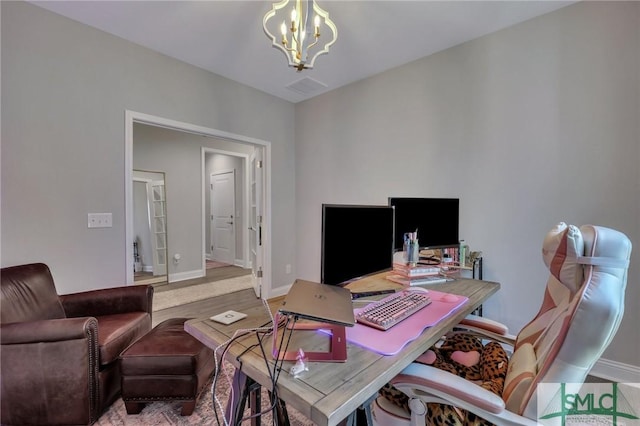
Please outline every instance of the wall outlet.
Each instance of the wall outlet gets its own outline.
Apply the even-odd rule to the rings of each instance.
[[[288,263],[285,267],[285,272],[286,274],[290,274],[291,272],[291,265],[289,264]]]
[[[112,213],[88,213],[88,228],[108,228],[112,227]]]

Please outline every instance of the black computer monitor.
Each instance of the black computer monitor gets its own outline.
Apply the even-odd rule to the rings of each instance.
[[[389,206],[357,205],[323,204],[322,211],[321,282],[327,284],[340,285],[369,274],[391,268],[393,259],[394,209]]]
[[[394,251],[403,250],[403,237],[405,233],[418,231],[419,248],[433,248],[456,247],[459,243],[459,198],[422,198],[400,197],[389,197],[389,206],[395,207],[395,226]]]

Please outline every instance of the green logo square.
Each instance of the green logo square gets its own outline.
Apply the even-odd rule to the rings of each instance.
[[[624,383],[586,383],[582,384],[564,383],[540,383],[537,388],[537,394],[538,422],[546,426],[593,425],[632,426],[640,426],[640,384]]]

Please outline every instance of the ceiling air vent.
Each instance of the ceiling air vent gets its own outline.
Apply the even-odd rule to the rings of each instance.
[[[310,95],[314,93],[327,88],[327,85],[312,78],[308,77],[304,77],[286,86],[285,87],[297,93],[304,95]]]

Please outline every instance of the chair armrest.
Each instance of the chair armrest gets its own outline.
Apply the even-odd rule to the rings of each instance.
[[[464,318],[456,327],[456,329],[461,329],[472,332],[482,338],[489,338],[512,346],[515,344],[516,336],[509,334],[507,326],[499,322],[471,314]]]
[[[90,424],[97,419],[99,407],[98,334],[96,317],[85,317],[21,322],[0,325],[0,361],[2,381],[2,414],[3,424],[8,418],[19,424]]]
[[[153,286],[127,286],[96,290],[70,294],[60,296],[60,300],[67,317],[102,316],[107,315],[140,311],[152,314],[153,290]]]
[[[472,382],[448,372],[440,369],[422,364],[413,363],[391,380],[391,383],[400,390],[404,387],[408,387],[412,389],[418,389],[432,393],[437,396],[446,396],[466,401],[472,405],[493,413],[499,413],[505,410],[505,403],[501,398],[493,393],[488,391]]]
[[[443,370],[427,365],[416,363],[412,363],[399,374],[390,381],[398,389],[403,392],[411,398],[417,399],[426,403],[435,402],[446,404],[467,410],[495,424],[508,425],[520,425],[535,426],[537,422],[508,411],[501,397],[467,380]]]
[[[39,343],[59,342],[63,342],[67,340],[90,339],[94,337],[97,339],[97,320],[92,317],[85,317],[83,318],[74,318],[43,320],[4,324],[0,325],[0,341],[2,345],[13,345]]]

